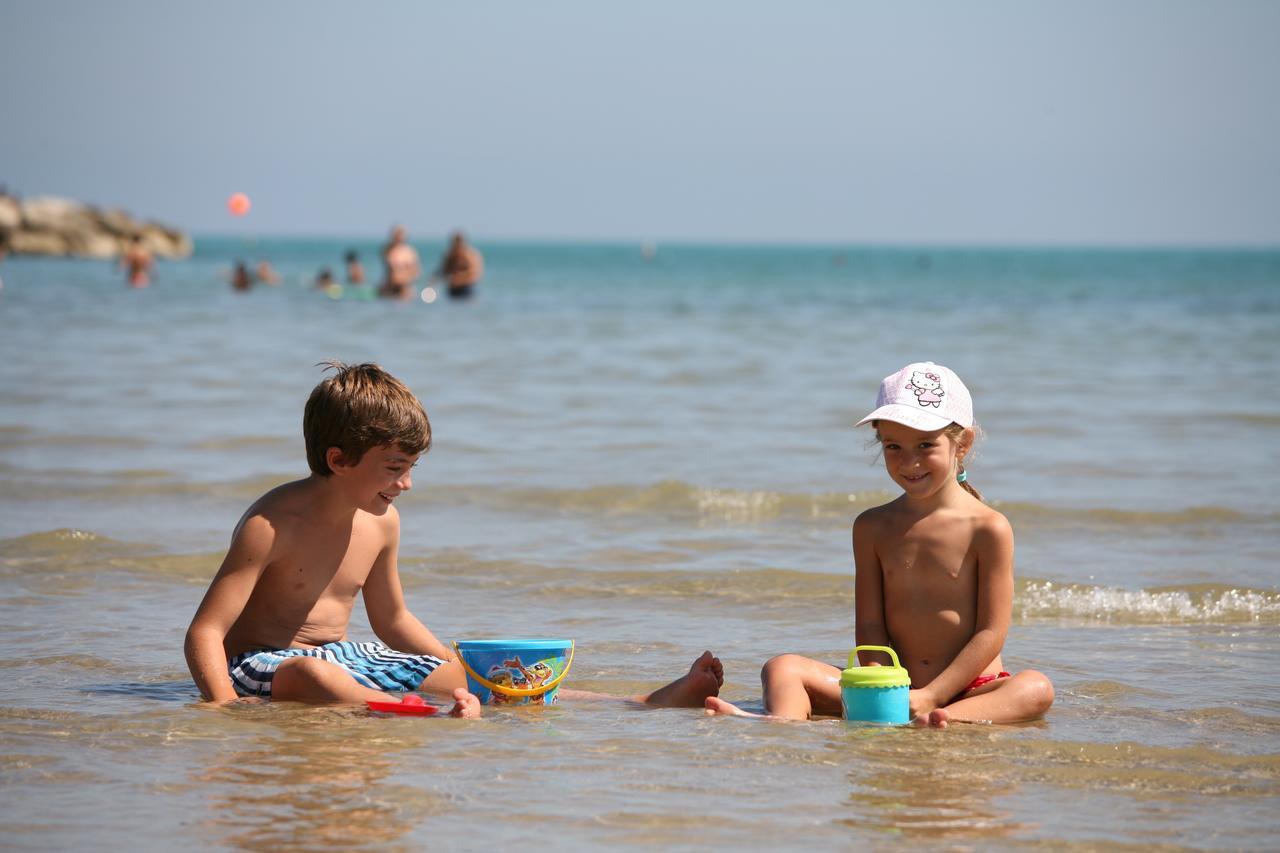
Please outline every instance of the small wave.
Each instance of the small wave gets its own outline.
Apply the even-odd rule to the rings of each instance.
[[[695,517],[699,523],[752,524],[781,518],[804,519],[838,519],[845,523],[863,509],[889,501],[892,496],[884,491],[817,493],[790,493],[767,490],[704,488],[673,479],[646,486],[605,485],[579,489],[549,488],[507,488],[483,486],[437,486],[424,498],[434,503],[472,503],[504,510],[547,510],[555,512],[617,516],[653,514],[669,517]]]
[[[749,569],[714,572],[699,571],[626,569],[614,571],[589,571],[504,560],[474,560],[458,551],[427,558],[403,558],[399,565],[407,587],[448,583],[505,593],[517,588],[523,597],[559,599],[590,598],[679,598],[699,596],[737,604],[772,604],[799,603],[805,606],[830,605],[845,608],[852,607],[853,581],[852,576],[777,569]]]
[[[502,510],[611,515],[657,515],[669,518],[694,518],[698,524],[754,525],[781,519],[849,523],[860,511],[893,500],[893,493],[877,489],[854,492],[797,492],[705,487],[677,480],[667,480],[648,485],[601,485],[581,489],[440,484],[414,497],[433,504],[475,504]],[[1087,526],[1122,529],[1175,527],[1190,528],[1229,525],[1280,525],[1280,514],[1251,514],[1220,506],[1204,506],[1173,510],[1134,510],[1102,507],[1094,508],[1055,507],[1027,502],[996,502],[995,507],[1010,517],[1016,528],[1019,523],[1034,523],[1040,526]]]
[[[114,448],[135,449],[147,446],[147,442],[137,437],[96,434],[63,434],[39,432],[19,428],[11,430],[0,431],[0,447],[73,447],[83,450],[98,448]]]
[[[525,597],[564,600],[617,597],[657,599],[696,597],[737,607],[765,607],[772,610],[799,608],[813,612],[830,609],[852,612],[854,585],[852,574],[807,572],[776,568],[706,571],[624,569],[617,571],[593,571],[502,560],[475,560],[463,552],[448,552],[428,558],[411,558],[400,561],[407,586],[430,586],[442,583],[459,584],[506,594],[518,588]],[[1280,624],[1280,592],[1218,585],[1196,585],[1140,590],[1058,583],[1040,579],[1021,579],[1015,589],[1014,618],[1020,622],[1054,619],[1114,624]]]
[[[191,496],[233,499],[247,503],[269,490],[296,477],[287,475],[257,475],[244,479],[207,482],[177,479],[176,471],[136,469],[106,473],[70,470],[60,470],[38,480],[28,471],[1,470],[6,476],[0,479],[0,498],[29,501],[34,500],[53,501],[63,499],[121,501],[138,498],[173,498]]]
[[[0,541],[0,576],[27,576],[47,586],[56,586],[60,578],[105,570],[114,570],[148,576],[191,580],[212,578],[221,559],[221,554],[179,554],[161,553],[156,545],[123,542],[89,531],[71,528],[61,528]]]
[[[1082,522],[1105,526],[1130,527],[1190,527],[1215,524],[1274,523],[1280,521],[1280,516],[1273,514],[1255,515],[1217,506],[1205,506],[1166,511],[1148,510],[1130,510],[1110,508],[1065,508],[1017,502],[1002,502],[995,505],[1016,525],[1018,521],[1053,522],[1072,524]]]
[[[1015,615],[1025,619],[1063,617],[1082,618],[1100,622],[1129,624],[1138,623],[1191,624],[1198,623],[1280,623],[1280,592],[1213,585],[1203,585],[1135,590],[1071,584],[1058,584],[1048,581],[1029,581],[1023,583],[1015,599]]]

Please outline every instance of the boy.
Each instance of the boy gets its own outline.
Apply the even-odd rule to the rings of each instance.
[[[465,689],[465,676],[454,655],[407,608],[397,570],[399,519],[393,500],[412,487],[411,470],[431,443],[431,427],[420,401],[400,382],[375,364],[347,365],[330,361],[334,375],[317,384],[306,405],[303,422],[310,477],[274,488],[251,505],[235,528],[231,545],[186,634],[185,651],[191,673],[204,699],[226,703],[242,695],[321,704],[388,700],[385,691],[421,690],[453,696],[452,716],[479,717],[480,702]],[[718,659],[705,652],[684,677],[638,700],[658,705],[696,707],[717,692],[723,677]],[[345,637],[356,594],[363,593],[371,628],[384,643],[351,643]],[[561,697],[572,698],[576,692],[561,690]]]

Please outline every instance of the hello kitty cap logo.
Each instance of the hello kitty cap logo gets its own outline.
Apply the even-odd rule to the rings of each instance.
[[[859,426],[875,420],[886,420],[924,431],[941,430],[953,422],[967,428],[973,426],[973,412],[970,394],[957,375],[946,367],[929,362],[911,364],[884,379],[880,386],[875,410],[858,422]]]

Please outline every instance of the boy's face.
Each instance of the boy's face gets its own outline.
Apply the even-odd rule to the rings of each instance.
[[[376,515],[384,515],[396,497],[412,488],[411,470],[416,464],[420,455],[407,453],[395,446],[380,446],[369,449],[357,464],[351,466],[339,464],[334,470],[343,480],[357,507]]]
[[[958,446],[943,430],[926,432],[889,421],[878,421],[877,426],[887,472],[909,497],[920,498],[931,496],[954,484],[961,458]]]

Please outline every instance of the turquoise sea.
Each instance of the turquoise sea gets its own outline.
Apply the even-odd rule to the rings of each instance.
[[[483,849],[536,843],[562,849],[852,848],[1273,848],[1280,828],[1280,444],[1280,252],[479,244],[489,270],[474,300],[394,303],[313,288],[315,273],[356,247],[374,279],[377,240],[201,238],[191,260],[161,263],[153,286],[133,292],[109,263],[9,257],[0,267],[0,838],[4,849]],[[1005,665],[1045,671],[1059,696],[1047,720],[1019,726],[954,726],[944,731],[863,729],[832,720],[777,725],[607,703],[496,710],[481,721],[373,718],[353,708],[200,707],[182,656],[182,635],[244,507],[273,484],[305,475],[301,409],[325,359],[381,362],[424,399],[436,439],[402,500],[401,568],[411,608],[441,637],[570,636],[579,644],[571,686],[625,695],[670,680],[708,647],[726,662],[725,698],[759,706],[759,665],[784,650],[842,663],[853,643],[852,517],[894,493],[858,418],[872,407],[879,379],[914,359],[953,367],[969,384],[984,433],[970,479],[1015,526],[1018,584]],[[284,281],[235,294],[225,279],[234,259],[270,260]],[[416,243],[431,267],[442,243]],[[361,611],[351,636],[371,636]]]

